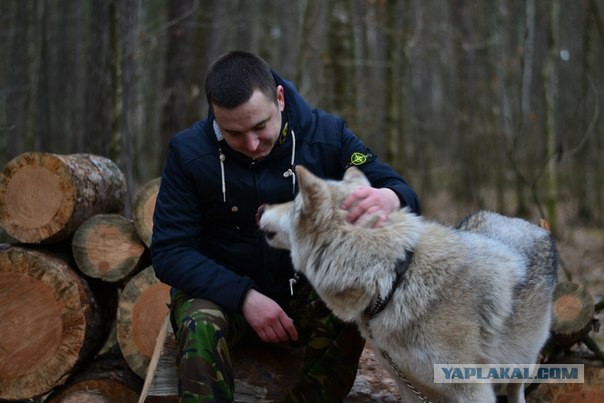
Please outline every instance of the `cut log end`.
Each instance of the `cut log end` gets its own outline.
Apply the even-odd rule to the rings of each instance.
[[[169,293],[170,287],[157,279],[151,265],[129,280],[120,296],[117,320],[117,337],[120,348],[130,368],[140,377],[144,378],[152,355],[156,339],[159,333],[165,317],[168,313]]]
[[[131,221],[119,214],[99,214],[90,218],[82,224],[74,234],[72,242],[72,252],[79,269],[88,276],[110,282],[119,282],[132,276],[140,267],[141,259],[145,251],[145,247],[138,236]]]
[[[577,342],[592,329],[592,323],[594,312],[594,302],[593,298],[584,287],[579,284],[570,282],[559,282],[554,292],[552,335],[553,342],[561,346],[570,346]]]
[[[3,353],[0,357],[0,378],[4,379],[19,378],[36,371],[56,353],[61,341],[62,330],[61,315],[65,304],[57,299],[48,283],[23,273],[10,273],[0,272],[0,287],[3,291],[0,295],[1,316],[13,325],[2,328],[2,349]],[[31,302],[35,302],[36,309],[32,311]]]
[[[101,324],[92,308],[95,302],[88,286],[63,260],[45,253],[14,247],[0,249],[0,317],[3,323],[0,340],[0,399],[17,400],[38,396],[63,383],[76,366],[96,349],[92,335],[101,333],[99,329]]]
[[[89,154],[60,155],[40,152],[31,152],[19,155],[9,162],[0,173],[0,224],[10,236],[24,243],[58,242],[67,238],[89,217],[100,212],[119,212],[124,208],[126,191],[124,175],[112,161],[106,158]]]
[[[71,178],[68,167],[57,157],[52,154],[40,153],[26,153],[8,162],[0,175],[0,199],[5,202],[0,204],[0,223],[11,236],[24,242],[32,242],[50,237],[59,231],[66,225],[73,212],[76,201],[76,190]]]

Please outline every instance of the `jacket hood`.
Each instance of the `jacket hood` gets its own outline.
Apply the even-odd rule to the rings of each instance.
[[[293,83],[280,77],[277,73],[273,71],[273,75],[278,85],[282,85],[284,89],[285,99],[285,112],[288,118],[290,128],[300,133],[304,132],[312,121],[312,115],[313,109],[299,93]]]

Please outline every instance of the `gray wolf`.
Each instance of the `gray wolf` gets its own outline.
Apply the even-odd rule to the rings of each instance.
[[[340,206],[345,197],[358,186],[370,184],[362,172],[354,167],[347,170],[342,181],[320,179],[303,167],[296,166],[300,192],[292,202],[261,207],[258,224],[271,246],[290,250],[293,267],[304,275],[334,314],[343,320],[356,323],[361,333],[374,350],[387,353],[400,373],[423,394],[434,401],[496,402],[494,384],[476,383],[434,383],[434,364],[534,364],[549,335],[553,290],[557,281],[558,257],[553,239],[547,231],[522,219],[505,217],[494,212],[480,211],[465,218],[456,229],[410,213],[406,208],[392,213],[383,226],[374,229],[372,219],[361,225],[351,225]],[[524,384],[510,383],[503,386],[510,402],[524,402]],[[416,397],[394,372],[404,401],[415,401]],[[382,365],[392,371],[391,363],[378,354]]]

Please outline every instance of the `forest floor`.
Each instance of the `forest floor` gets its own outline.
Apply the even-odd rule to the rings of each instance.
[[[589,227],[577,224],[572,218],[572,208],[566,208],[561,212],[558,224],[558,233],[556,240],[563,268],[560,272],[559,280],[571,280],[583,284],[597,302],[604,298],[604,228]],[[359,371],[352,390],[345,402],[349,403],[372,402],[397,402],[401,400],[396,383],[388,371],[380,366],[375,359],[375,352],[366,346],[361,358]],[[464,217],[472,212],[472,208],[462,205],[443,194],[423,201],[424,217],[448,225],[455,226]],[[599,333],[591,332],[591,336],[604,348],[604,323]],[[604,321],[604,314],[600,314],[600,319]],[[537,218],[529,220],[537,223]],[[526,399],[531,402],[531,394]]]

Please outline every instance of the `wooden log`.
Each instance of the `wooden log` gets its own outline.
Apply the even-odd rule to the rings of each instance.
[[[274,402],[283,401],[284,397],[298,380],[303,360],[303,348],[281,348],[277,346],[244,341],[232,351],[231,356],[235,378],[235,402]],[[162,330],[158,336],[155,347],[138,403],[177,403],[178,397],[176,359],[177,343],[171,326],[166,318]],[[379,363],[373,350],[367,344],[360,358],[358,373],[351,391],[343,402],[355,402],[400,401],[400,393],[395,379]]]
[[[114,162],[104,157],[88,154],[61,155],[37,152],[29,152],[20,155],[8,162],[0,174],[0,224],[10,236],[24,243],[48,243],[66,240],[87,218],[99,213],[116,213],[124,210],[126,198],[126,178]]]
[[[168,306],[170,299],[169,291],[170,287],[156,279],[152,266],[149,266],[130,279],[124,288],[119,298],[116,327],[117,339],[122,353],[128,365],[139,377],[144,378],[154,349],[156,339],[162,326],[164,319],[168,312]]]
[[[594,313],[594,302],[593,298],[584,287],[579,284],[571,282],[561,282],[557,284],[554,293],[552,330],[552,341],[555,345],[563,347],[569,347],[581,340],[593,327],[592,325]]]
[[[93,402],[131,403],[137,401],[141,388],[141,379],[129,369],[120,355],[105,355],[97,358],[80,371],[63,386],[55,390],[44,402],[49,403],[70,403]]]
[[[303,349],[290,347],[258,343],[250,341],[235,347],[231,356],[235,378],[235,402],[264,402],[283,401],[285,396],[298,380],[303,358]],[[176,356],[177,346],[172,327],[166,317],[157,339],[153,357],[148,367],[144,385],[138,403],[161,403],[178,402],[178,383],[176,365]]]
[[[132,221],[118,214],[97,214],[84,222],[75,232],[72,241],[72,250],[74,259],[81,272],[88,276],[112,283],[116,283],[127,280],[140,270],[144,262],[145,247],[138,235]]]
[[[170,318],[169,312],[165,318],[155,342],[153,353],[146,371],[143,387],[139,396],[138,403],[144,403],[148,396],[151,388],[163,390],[166,386],[159,384],[167,379],[171,379],[168,382],[168,388],[170,388],[170,382],[174,383],[175,381],[173,374],[169,373],[166,375],[157,373],[164,368],[172,368],[175,358],[175,349],[173,344],[166,344],[167,337],[174,337],[171,331]],[[172,346],[171,351],[167,350]],[[170,361],[168,362],[161,362],[166,360]],[[169,365],[171,360],[172,365]]]
[[[94,297],[87,283],[65,261],[47,253],[19,247],[4,245],[0,251],[0,399],[12,400],[29,399],[46,393],[65,382],[68,377],[100,348],[107,332]]]
[[[585,403],[604,402],[604,368],[584,364],[584,371],[585,383],[540,383],[526,398],[527,403]],[[575,363],[576,361],[570,362]]]
[[[133,203],[133,219],[135,227],[139,236],[145,244],[145,245],[150,246],[153,226],[153,215],[156,201],[161,181],[161,178],[155,178],[144,185],[139,189],[135,195]]]

